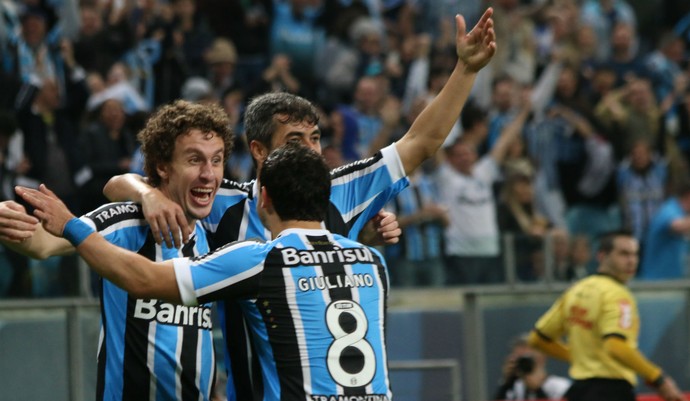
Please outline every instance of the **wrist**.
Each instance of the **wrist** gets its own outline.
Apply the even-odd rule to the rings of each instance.
[[[65,224],[63,231],[63,237],[69,241],[74,247],[77,247],[89,236],[96,231],[86,223],[78,218],[74,217]]]
[[[647,383],[649,386],[654,388],[657,389],[662,386],[665,380],[665,377],[663,373],[660,373],[656,379],[647,382]]]

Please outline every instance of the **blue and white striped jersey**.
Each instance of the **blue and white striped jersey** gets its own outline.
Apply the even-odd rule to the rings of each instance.
[[[97,400],[116,401],[190,401],[209,400],[215,377],[215,359],[212,334],[211,305],[207,304],[191,307],[176,305],[153,299],[135,299],[110,281],[103,279],[101,291],[101,310],[102,322],[98,356]],[[181,250],[167,248],[156,244],[138,204],[126,202],[106,204],[80,218],[91,226],[113,244],[132,251],[155,261],[167,260],[177,257],[202,255],[209,251],[204,230],[198,222],[190,241]]]
[[[378,251],[323,229],[295,229],[284,230],[275,240],[268,242],[246,241],[229,244],[208,255],[195,258],[174,258],[175,273],[183,303],[189,305],[225,299],[238,299],[244,310],[256,356],[260,361],[264,390],[263,401],[345,400],[391,400],[391,394],[388,375],[385,339],[385,312],[389,282],[385,263]]]
[[[384,148],[374,156],[337,168],[331,172],[332,183],[329,212],[324,225],[330,231],[356,240],[361,229],[392,198],[410,184],[409,183],[395,146],[391,145]],[[212,210],[208,217],[201,221],[209,234],[209,241],[212,250],[235,241],[242,241],[251,238],[265,240],[270,239],[270,233],[262,224],[256,211],[256,199],[258,199],[258,189],[255,181],[242,184],[224,180],[215,198]],[[262,399],[263,387],[258,366],[249,364],[250,355],[255,351],[247,347],[247,330],[242,319],[242,308],[236,303],[222,301],[217,303],[219,319],[226,347],[225,360],[228,379],[227,393],[228,401],[258,399]]]

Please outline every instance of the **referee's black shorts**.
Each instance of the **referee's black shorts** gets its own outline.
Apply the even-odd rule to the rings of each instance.
[[[621,379],[592,378],[584,380],[575,380],[565,395],[565,399],[569,401],[636,401],[633,387],[628,381]]]

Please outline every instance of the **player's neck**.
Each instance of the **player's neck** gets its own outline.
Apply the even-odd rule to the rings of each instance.
[[[321,222],[315,221],[289,220],[284,221],[280,220],[275,221],[270,223],[270,230],[273,238],[274,238],[283,231],[289,229],[323,229]]]

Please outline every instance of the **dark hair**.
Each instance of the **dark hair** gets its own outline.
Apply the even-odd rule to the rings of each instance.
[[[207,134],[214,132],[224,141],[224,161],[228,158],[233,146],[234,137],[229,119],[224,110],[217,105],[200,104],[179,100],[171,104],[163,106],[154,113],[136,137],[141,143],[141,147],[144,158],[144,170],[152,186],[156,187],[160,185],[161,179],[157,171],[157,166],[162,163],[168,163],[172,161],[172,157],[177,137],[188,134],[191,130],[197,129]]]
[[[273,206],[281,220],[321,221],[325,220],[329,203],[331,182],[329,170],[321,155],[310,149],[295,143],[289,143],[271,152],[263,164],[259,176],[260,183],[267,191],[273,202]]]
[[[603,233],[599,237],[599,244],[598,251],[607,254],[611,252],[614,248],[614,243],[616,238],[622,237],[626,237],[630,238],[634,237],[630,230],[620,229],[622,230],[616,230]]]
[[[271,141],[277,126],[274,116],[282,115],[278,121],[283,124],[290,123],[305,122],[316,125],[319,121],[319,116],[314,105],[308,100],[296,95],[284,92],[271,92],[253,98],[248,105],[244,115],[246,139],[248,144],[255,140],[261,143],[270,149]]]
[[[486,110],[479,105],[474,101],[470,100],[464,107],[460,115],[461,125],[464,130],[468,130],[483,122],[488,122],[488,114]]]

